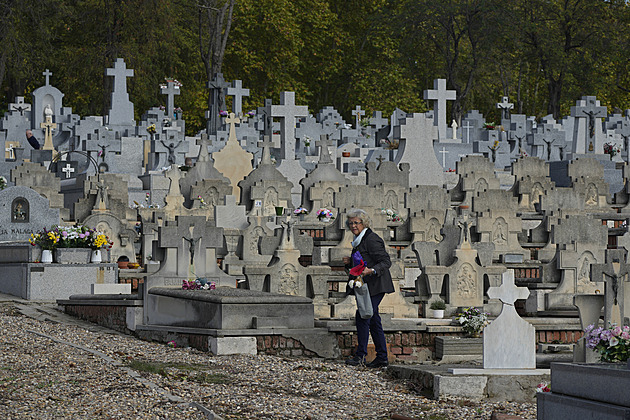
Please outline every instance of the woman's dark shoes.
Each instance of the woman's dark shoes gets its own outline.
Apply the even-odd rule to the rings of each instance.
[[[383,360],[376,358],[378,359],[374,359],[373,361],[366,364],[366,367],[371,368],[378,368],[387,367],[389,363],[388,362],[387,360]]]
[[[346,360],[345,363],[346,365],[355,366],[364,365],[365,363],[365,357],[355,355],[354,357]]]

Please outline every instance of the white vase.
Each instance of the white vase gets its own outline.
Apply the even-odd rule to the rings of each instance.
[[[101,263],[102,261],[102,257],[101,250],[99,249],[97,250],[93,250],[91,256],[91,262],[94,263]]]
[[[441,309],[439,310],[434,309],[432,314],[434,319],[443,319],[444,317],[444,310]]]
[[[53,255],[52,250],[42,250],[41,261],[43,263],[52,263],[53,261]]]

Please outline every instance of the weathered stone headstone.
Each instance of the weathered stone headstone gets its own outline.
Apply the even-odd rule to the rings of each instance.
[[[526,299],[530,293],[526,287],[516,287],[514,283],[514,270],[507,270],[502,276],[502,283],[500,287],[490,287],[487,292],[489,297],[499,299],[502,303],[502,310],[498,317],[483,329],[483,369],[536,369],[536,332],[534,327],[518,315],[514,306],[515,301],[519,299]]]

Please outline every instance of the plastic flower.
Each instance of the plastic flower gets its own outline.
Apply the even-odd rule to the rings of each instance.
[[[309,211],[305,208],[303,207],[299,207],[294,210],[294,214],[298,215],[301,214],[307,214],[308,212]]]
[[[326,208],[320,208],[316,213],[318,219],[323,220],[330,220],[334,219],[334,215],[331,211]]]
[[[170,341],[167,343],[168,347],[175,348],[177,347],[177,345],[175,341]]]

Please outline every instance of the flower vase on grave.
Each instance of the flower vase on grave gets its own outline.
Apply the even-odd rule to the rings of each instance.
[[[101,250],[99,249],[95,250],[92,250],[91,258],[91,262],[94,263],[101,263],[102,261],[102,257]]]
[[[57,263],[66,264],[87,264],[90,262],[91,250],[90,248],[55,248],[55,259]]]
[[[53,261],[53,255],[52,250],[42,250],[41,261],[43,263],[52,263]]]
[[[284,211],[284,208],[282,207],[275,207],[276,215],[278,216],[282,216]]]

